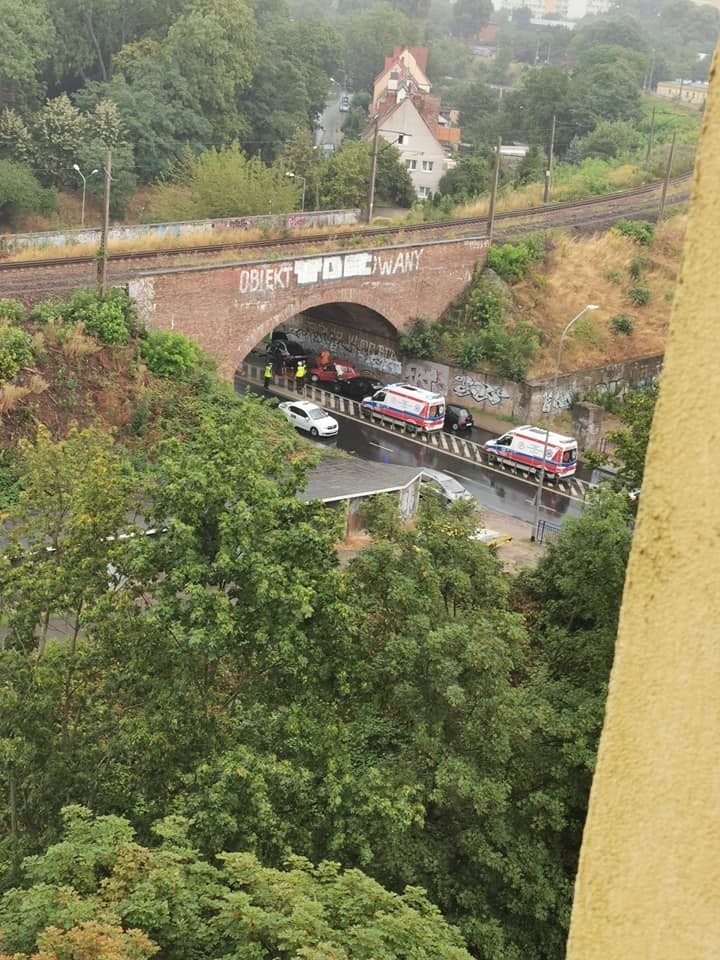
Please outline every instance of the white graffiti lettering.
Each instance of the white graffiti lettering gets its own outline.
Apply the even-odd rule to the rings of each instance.
[[[561,388],[555,391],[554,396],[552,390],[547,390],[543,392],[543,402],[542,409],[544,413],[569,409],[572,405],[572,400],[573,396],[572,392],[563,388]]]
[[[284,264],[254,268],[241,269],[239,287],[241,293],[263,293],[286,289],[290,286],[291,264]]]
[[[456,375],[454,379],[453,392],[456,396],[461,397],[471,396],[475,402],[485,402],[495,405],[499,404],[504,400],[509,399],[511,395],[502,385],[494,385],[482,380],[478,380],[468,375]]]
[[[390,254],[376,254],[369,252],[341,254],[299,259],[291,263],[269,266],[245,268],[240,271],[239,287],[242,294],[253,293],[271,293],[289,288],[294,276],[296,285],[301,286],[357,277],[367,277],[377,274],[391,276],[415,272],[420,269],[422,250],[413,249]]]
[[[337,359],[350,359],[357,365],[381,372],[395,375],[402,373],[402,366],[394,351],[389,347],[349,332],[346,337],[335,336],[327,328],[289,327],[285,329],[288,335],[299,341],[307,348],[312,348],[318,351],[327,350]]]

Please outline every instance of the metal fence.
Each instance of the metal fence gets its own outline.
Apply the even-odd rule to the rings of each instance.
[[[538,523],[536,534],[536,542],[541,543],[552,542],[557,538],[561,531],[561,527],[548,521],[540,520]]]

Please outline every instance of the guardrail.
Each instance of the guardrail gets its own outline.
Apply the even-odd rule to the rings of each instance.
[[[326,390],[316,383],[306,383],[301,395],[320,404],[329,411],[364,422],[370,422],[376,427],[391,433],[399,433],[412,440],[472,463],[489,466],[482,444],[443,430],[428,434],[407,431],[402,423],[377,414],[368,417],[362,411],[359,403],[332,391]],[[298,395],[295,385],[294,375],[291,371],[287,376],[273,374],[272,386],[274,391],[290,398]],[[571,491],[574,486],[581,499],[585,497],[587,483],[576,478],[567,480],[546,476],[546,482],[554,482],[561,491]],[[242,379],[262,387],[264,383],[264,368],[245,362],[240,366]],[[528,482],[535,483],[535,475],[503,463],[492,464],[491,469],[518,477]]]

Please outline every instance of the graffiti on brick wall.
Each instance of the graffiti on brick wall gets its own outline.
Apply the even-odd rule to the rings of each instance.
[[[454,395],[461,398],[470,397],[478,403],[488,403],[492,405],[496,405],[511,398],[511,394],[504,386],[490,383],[467,374],[455,375],[452,390]]]
[[[147,277],[131,281],[128,286],[128,291],[129,295],[136,303],[139,316],[146,323],[150,321],[156,308],[155,297],[155,278]]]
[[[413,249],[394,252],[360,252],[299,259],[294,261],[244,268],[239,271],[239,293],[271,293],[300,286],[330,282],[338,280],[378,276],[398,276],[419,271],[423,249]]]
[[[427,390],[444,395],[447,391],[448,373],[448,368],[431,362],[413,361],[406,364],[403,371],[404,378],[410,383]]]
[[[346,337],[339,337],[322,328],[288,327],[287,332],[289,336],[298,340],[306,347],[311,348],[318,353],[327,349],[336,359],[352,358],[355,364],[389,374],[400,374],[403,369],[395,351],[391,348],[349,331]]]

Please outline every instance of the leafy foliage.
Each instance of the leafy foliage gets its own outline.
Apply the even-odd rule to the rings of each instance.
[[[622,235],[629,237],[634,240],[640,245],[647,246],[651,245],[654,234],[655,226],[651,222],[638,220],[620,220],[615,225],[613,229]]]
[[[638,283],[628,289],[627,293],[630,300],[635,304],[639,306],[645,305],[649,302],[651,295],[650,288],[644,283]]]
[[[544,245],[542,240],[538,235],[533,235],[517,243],[507,243],[498,247],[490,246],[487,257],[487,266],[494,270],[499,276],[508,281],[516,281],[524,278],[532,265],[542,259],[544,255]]]
[[[56,205],[56,191],[43,188],[28,166],[8,160],[0,159],[0,218],[12,223],[21,213],[36,212],[48,214],[54,210]]]
[[[8,326],[0,326],[0,381],[12,379],[22,367],[30,363],[33,356],[33,344],[30,335],[26,332],[16,327]]]
[[[633,321],[631,317],[624,313],[614,314],[611,320],[611,325],[614,332],[624,334],[628,336],[632,334],[634,327]]]
[[[619,416],[625,427],[608,434],[608,439],[615,447],[615,457],[619,466],[617,475],[621,484],[629,489],[641,488],[642,484],[647,447],[659,388],[657,383],[644,389],[629,394],[619,412]]]
[[[183,335],[170,331],[149,331],[141,342],[140,352],[143,359],[152,373],[160,377],[178,378],[183,377],[197,366],[201,358],[200,350],[195,343]]]

